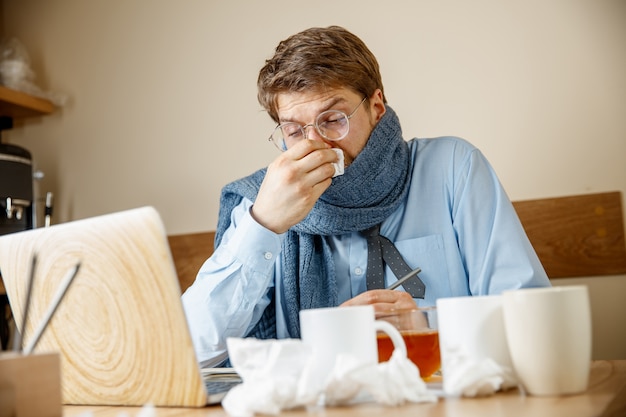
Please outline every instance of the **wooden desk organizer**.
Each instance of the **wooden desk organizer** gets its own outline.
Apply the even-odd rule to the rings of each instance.
[[[62,417],[62,404],[60,362],[60,355],[56,353],[23,355],[11,352],[0,353],[0,417]]]

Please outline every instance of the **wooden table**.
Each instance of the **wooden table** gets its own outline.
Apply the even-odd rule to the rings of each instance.
[[[293,417],[365,417],[387,415],[401,417],[431,416],[444,417],[495,417],[499,416],[514,417],[522,416],[543,417],[583,417],[598,416],[609,417],[626,416],[626,360],[615,361],[594,361],[591,368],[589,389],[584,394],[558,397],[540,397],[524,396],[516,389],[483,398],[441,399],[436,403],[409,404],[398,407],[386,407],[376,404],[362,404],[357,406],[320,408],[308,411],[303,409],[284,411],[282,415]],[[66,417],[74,417],[92,415],[96,417],[116,417],[123,413],[130,417],[138,415],[142,409],[138,407],[83,406],[63,406],[63,412]],[[156,408],[156,416],[228,417],[229,416],[219,405],[199,409],[179,408]]]

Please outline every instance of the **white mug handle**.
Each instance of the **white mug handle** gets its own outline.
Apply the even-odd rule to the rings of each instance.
[[[400,333],[394,326],[387,322],[382,320],[376,320],[374,323],[374,327],[376,331],[382,331],[389,335],[394,346],[394,353],[399,350],[403,357],[407,357],[407,351],[405,343]]]

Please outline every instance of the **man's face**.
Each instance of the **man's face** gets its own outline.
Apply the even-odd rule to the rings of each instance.
[[[303,126],[314,123],[318,115],[327,110],[341,110],[347,115],[354,113],[349,121],[350,131],[344,139],[337,141],[330,141],[323,138],[312,126],[307,128],[306,135],[309,140],[321,140],[336,148],[343,149],[346,167],[352,162],[365,146],[373,129],[384,113],[385,109],[380,90],[376,91],[369,99],[359,106],[359,104],[364,98],[351,90],[343,88],[317,92],[289,93],[280,93],[277,98],[279,123],[294,122]]]

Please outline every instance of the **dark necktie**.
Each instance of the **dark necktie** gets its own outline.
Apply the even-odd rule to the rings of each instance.
[[[379,234],[380,230],[380,224],[373,227],[362,232],[367,239],[368,245],[367,284],[367,290],[385,288],[384,273],[384,264],[388,265],[398,280],[413,270],[408,266],[395,246],[390,240]],[[405,290],[411,294],[413,298],[419,298],[423,299],[425,294],[425,285],[417,275],[402,284]]]

